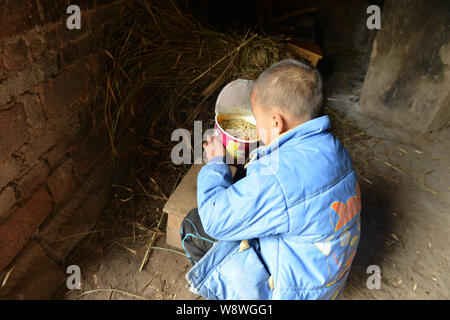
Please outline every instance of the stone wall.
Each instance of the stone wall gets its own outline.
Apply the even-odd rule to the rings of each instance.
[[[93,121],[101,110],[97,97],[103,89],[102,78],[106,56],[103,51],[109,26],[119,14],[123,1],[92,0],[78,1],[81,12],[81,30],[69,30],[66,26],[68,2],[44,0],[5,0],[0,3],[0,287],[7,274],[9,278],[0,290],[0,298],[52,298],[58,285],[65,281],[65,271],[70,262],[66,261],[67,255],[85,233],[91,229],[109,197],[111,176],[109,143],[105,133],[104,124]]]
[[[361,96],[361,108],[364,113],[369,114],[413,132],[424,133],[441,129],[450,125],[450,100],[449,96],[450,86],[450,27],[448,23],[450,19],[450,2],[437,0],[400,0],[396,1],[386,0],[384,6],[382,17],[381,28],[377,33],[370,57],[370,61]]]

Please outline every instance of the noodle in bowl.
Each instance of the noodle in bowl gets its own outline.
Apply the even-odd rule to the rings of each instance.
[[[256,129],[256,122],[253,116],[245,115],[216,114],[215,119],[215,133],[221,140],[228,153],[235,159],[245,159],[253,148],[251,147],[256,146],[258,139]],[[223,125],[228,123],[229,126],[233,126],[233,128],[226,127]],[[241,139],[244,137],[249,139]]]

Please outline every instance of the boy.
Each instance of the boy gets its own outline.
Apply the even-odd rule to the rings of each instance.
[[[343,290],[360,237],[360,215],[361,203],[358,181],[348,153],[336,138],[332,135],[328,116],[320,116],[323,102],[321,76],[312,66],[291,59],[282,61],[270,67],[259,76],[251,92],[251,104],[256,123],[258,134],[265,146],[258,148],[251,153],[245,177],[233,184],[231,172],[224,160],[225,150],[216,137],[209,137],[204,146],[208,162],[200,171],[197,180],[197,194],[198,210],[191,211],[182,223],[181,234],[184,248],[194,265],[186,276],[192,291],[209,299],[336,299]]]

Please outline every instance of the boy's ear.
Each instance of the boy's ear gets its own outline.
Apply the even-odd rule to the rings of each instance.
[[[286,131],[286,122],[283,116],[279,113],[275,113],[273,114],[272,115],[272,127],[273,129],[277,129],[278,133],[279,134],[284,133],[282,132]]]

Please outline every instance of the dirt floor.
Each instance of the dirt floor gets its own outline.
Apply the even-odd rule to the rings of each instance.
[[[92,260],[82,268],[83,278],[81,290],[74,290],[65,295],[64,299],[99,299],[104,300],[129,299],[180,300],[190,300],[198,298],[185,287],[184,275],[191,265],[184,256],[160,250],[154,250],[144,270],[140,273],[139,268],[144,254],[143,250],[135,254],[118,244],[104,251],[98,259]],[[130,247],[145,247],[146,241],[140,240],[134,243],[130,241]],[[163,236],[156,242],[156,246],[165,247],[165,237]],[[101,289],[100,291],[86,294],[80,298],[80,294]]]
[[[450,130],[446,129],[428,136],[415,136],[413,141],[398,128],[364,116],[359,113],[359,96],[363,80],[361,69],[349,67],[338,69],[327,79],[328,89],[328,112],[335,126],[335,133],[350,152],[359,175],[363,200],[361,240],[342,299],[448,299],[450,290],[448,259],[450,255],[449,243],[450,171]],[[158,150],[157,161],[140,160],[132,170],[131,178],[127,181],[119,181],[113,188],[113,199],[100,218],[94,232],[90,233],[73,252],[71,263],[80,265],[82,273],[82,289],[69,291],[62,287],[58,299],[199,299],[186,288],[184,276],[190,267],[188,260],[183,256],[174,252],[157,249],[151,251],[150,258],[143,271],[139,270],[149,242],[153,235],[157,234],[157,242],[152,245],[166,249],[164,220],[159,230],[157,227],[165,201],[187,170],[187,166],[177,167],[170,162],[169,142],[160,143],[168,138],[162,137],[143,141],[143,145]],[[367,268],[371,265],[378,265],[381,271],[381,289],[369,289],[366,284],[368,277]],[[203,118],[210,119],[211,115],[206,113]]]
[[[449,227],[450,185],[450,127],[431,134],[423,135],[411,134],[404,129],[360,114],[359,98],[363,80],[357,66],[349,67],[337,71],[328,79],[329,93],[328,105],[335,110],[345,113],[345,117],[354,119],[363,134],[358,138],[356,133],[343,134],[340,139],[350,152],[360,178],[363,199],[361,239],[346,288],[340,299],[448,299],[450,295],[450,284],[448,275],[450,251],[448,231]],[[381,288],[369,290],[366,284],[368,276],[367,269],[369,265],[378,265],[381,271]]]

